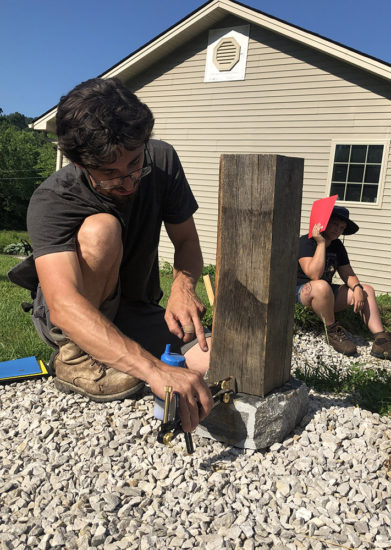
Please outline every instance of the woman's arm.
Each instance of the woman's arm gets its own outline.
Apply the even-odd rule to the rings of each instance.
[[[299,263],[301,268],[307,277],[311,280],[319,280],[322,276],[324,272],[325,268],[326,252],[326,241],[320,232],[321,224],[316,224],[313,229],[312,235],[315,240],[317,244],[315,252],[312,257],[303,257],[299,259]]]
[[[350,264],[348,264],[343,266],[339,266],[338,271],[341,278],[348,287],[353,293],[353,308],[355,312],[360,312],[363,310],[367,296],[359,281],[359,280]]]

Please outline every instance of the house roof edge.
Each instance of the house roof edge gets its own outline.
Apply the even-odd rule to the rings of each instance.
[[[207,2],[167,29],[102,73],[97,77],[104,78],[116,77],[127,79],[140,70],[140,66],[144,67],[156,61],[160,55],[168,54],[168,46],[181,37],[185,37],[189,28],[201,26],[207,16],[216,12],[221,18],[230,14],[296,41],[372,73],[381,78],[391,80],[391,64],[308,30],[278,18],[234,0],[208,0]],[[33,129],[53,131],[57,104],[32,122]]]

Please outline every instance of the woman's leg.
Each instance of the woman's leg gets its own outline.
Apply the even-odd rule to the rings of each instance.
[[[364,284],[364,293],[366,298],[365,301],[364,308],[360,313],[363,320],[372,334],[383,332],[384,328],[380,318],[380,314],[376,300],[374,289],[370,285]],[[342,285],[339,290],[335,302],[335,311],[340,311],[345,309],[354,305],[354,295],[352,290],[347,287],[347,285]]]
[[[206,339],[209,348],[207,352],[204,352],[199,346],[198,342],[188,350],[183,353],[186,359],[186,364],[188,368],[194,370],[203,375],[205,375],[209,368],[210,357],[210,353],[212,345],[212,338],[210,334]]]
[[[312,308],[315,312],[325,322],[328,343],[337,351],[346,355],[352,355],[356,353],[356,346],[351,342],[345,329],[336,322],[334,314],[335,308],[335,301],[333,289],[326,281],[320,280],[312,281],[303,287],[300,296],[303,305],[307,305]],[[310,285],[310,289],[304,287]],[[342,308],[342,299],[341,306]]]
[[[335,321],[334,310],[334,295],[331,287],[325,280],[314,280],[316,281],[311,281],[305,284],[301,290],[300,295],[300,299],[303,306],[309,307],[325,322],[326,326],[332,325]]]

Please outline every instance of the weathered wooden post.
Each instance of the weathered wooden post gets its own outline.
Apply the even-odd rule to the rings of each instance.
[[[210,383],[232,374],[236,378],[239,394],[229,414],[227,408],[222,414],[226,428],[221,439],[235,444],[242,435],[246,422],[241,413],[237,414],[239,401],[244,396],[247,406],[251,395],[251,408],[258,410],[257,402],[275,390],[289,383],[292,345],[298,244],[302,193],[303,159],[272,155],[243,154],[239,155],[222,155],[220,169],[219,213],[216,276],[216,292],[214,308],[213,337],[209,375]],[[213,412],[204,425],[219,439],[219,413]],[[230,425],[241,433],[229,437]],[[252,434],[252,439],[257,440],[257,434]],[[258,448],[256,443],[249,445]]]

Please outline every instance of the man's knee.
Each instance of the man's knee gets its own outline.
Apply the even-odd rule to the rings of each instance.
[[[115,216],[105,213],[91,215],[85,219],[78,232],[77,239],[80,253],[83,259],[88,262],[89,260],[103,258],[106,263],[110,264],[110,258],[113,261],[118,258],[119,254],[122,256],[122,229],[119,221]]]

